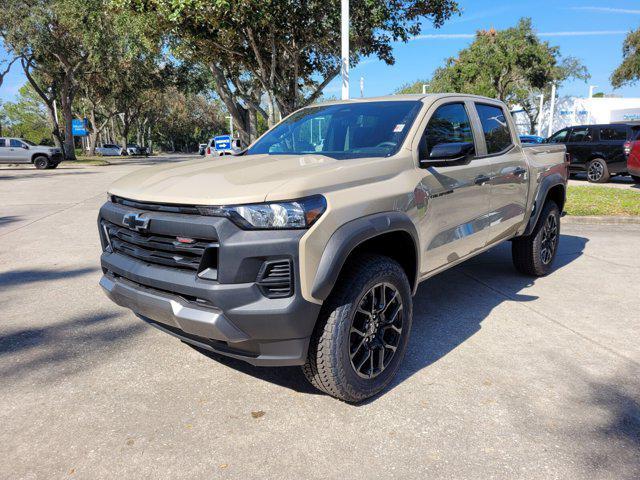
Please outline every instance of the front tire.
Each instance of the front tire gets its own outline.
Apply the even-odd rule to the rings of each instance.
[[[551,272],[552,265],[556,255],[560,237],[560,210],[554,201],[549,200],[545,204],[535,227],[530,235],[512,240],[512,257],[514,265],[519,272],[533,276],[544,276]]]
[[[349,402],[360,402],[381,392],[394,378],[406,350],[412,322],[412,302],[410,286],[406,274],[400,265],[392,259],[379,255],[365,254],[349,261],[334,289],[324,304],[310,342],[307,362],[302,368],[307,379],[317,388],[334,397]]]
[[[632,175],[630,175],[632,179],[636,184],[640,185],[640,176]]]
[[[33,163],[36,168],[41,170],[49,168],[50,163],[48,158],[45,156],[39,156],[35,158]]]
[[[590,183],[605,183],[609,181],[610,177],[610,173],[607,165],[605,161],[600,158],[596,158],[589,162],[587,169],[587,178]]]

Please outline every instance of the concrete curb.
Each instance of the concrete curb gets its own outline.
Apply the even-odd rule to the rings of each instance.
[[[606,224],[610,225],[633,224],[640,224],[640,216],[575,216],[567,215],[562,218],[562,223],[567,224]]]

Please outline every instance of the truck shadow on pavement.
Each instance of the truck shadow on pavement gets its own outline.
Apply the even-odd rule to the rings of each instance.
[[[423,282],[414,298],[414,316],[411,337],[406,355],[394,381],[380,396],[394,388],[417,372],[437,361],[479,331],[483,320],[499,305],[505,301],[529,302],[539,297],[519,293],[536,280],[520,274],[512,267],[510,244],[502,244],[479,256]],[[300,368],[296,367],[264,368],[252,366],[243,362],[192,347],[205,355],[229,367],[251,376],[303,393],[321,394],[307,382]],[[580,236],[562,235],[559,250],[554,265],[556,271],[580,257],[588,240]],[[376,396],[358,405],[365,405],[376,400]],[[500,287],[491,286],[495,279]]]

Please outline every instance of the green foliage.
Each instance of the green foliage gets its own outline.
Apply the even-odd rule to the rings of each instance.
[[[539,114],[537,96],[542,93],[548,97],[552,84],[558,85],[570,78],[586,80],[590,77],[585,66],[578,60],[572,57],[561,57],[559,48],[539,39],[534,30],[530,19],[522,18],[516,26],[503,30],[478,31],[472,45],[460,51],[457,57],[447,59],[445,66],[436,70],[430,84],[430,91],[469,93],[500,99],[511,105],[520,105],[529,117],[531,128],[533,128]]]
[[[615,89],[624,85],[634,83],[640,80],[640,28],[629,33],[625,39],[623,46],[623,61],[619,67],[614,71],[611,77],[611,82]]]
[[[30,85],[27,84],[19,90],[19,95],[15,102],[8,102],[0,107],[0,121],[2,124],[2,135],[23,138],[31,141],[37,144],[51,144],[51,134],[45,106],[40,98]]]
[[[558,48],[540,40],[535,33],[530,19],[525,18],[520,20],[517,26],[498,31],[492,29],[478,32],[474,41],[470,46],[460,51],[458,57],[448,59],[445,66],[436,70],[430,86],[433,90],[446,92],[451,91],[476,94],[496,98],[511,103],[518,103],[527,98],[534,92],[539,92],[548,89],[552,83],[560,83],[569,78],[588,79],[588,74],[585,67],[577,60],[571,57],[562,59]]]
[[[239,0],[232,2],[224,0],[113,0],[114,4],[126,10],[157,15],[157,25],[169,32],[173,51],[180,58],[206,65],[214,74],[215,88],[240,130],[248,136],[247,116],[253,109],[266,118],[269,114],[261,106],[262,94],[266,93],[273,112],[276,106],[283,115],[317,100],[325,86],[340,72],[340,2],[320,0]],[[426,17],[437,27],[458,10],[455,0],[351,0],[351,63],[363,56],[374,55],[391,65],[394,61],[392,42],[404,41],[420,32]]]
[[[425,79],[419,79],[412,83],[406,83],[399,87],[395,92],[397,94],[423,94],[423,86],[427,84],[426,91],[429,92],[430,90],[430,81]]]

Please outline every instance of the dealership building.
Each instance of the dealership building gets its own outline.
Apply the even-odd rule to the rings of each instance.
[[[556,102],[551,129],[551,133],[572,125],[622,123],[640,123],[640,98],[625,98],[613,97],[595,98],[559,97]],[[550,103],[547,99],[544,105],[540,124],[533,132],[541,131],[541,136],[549,136],[550,116],[549,117]],[[529,133],[529,118],[516,107],[512,113],[521,133]]]

